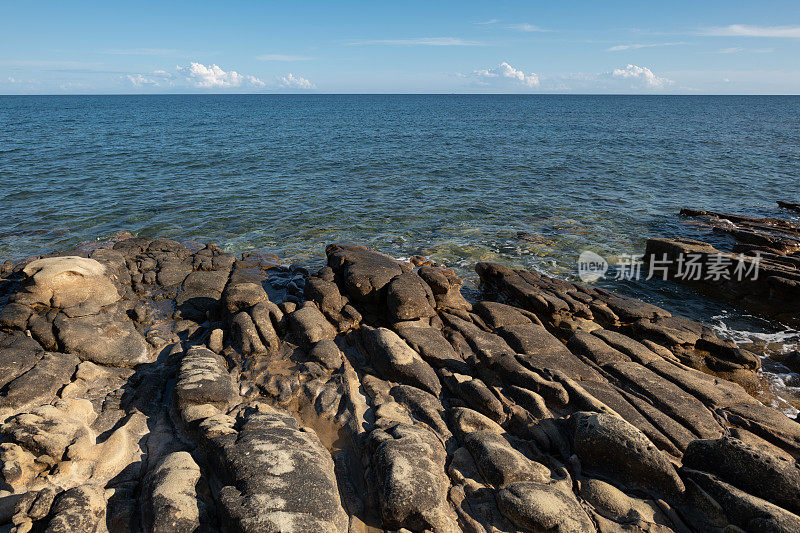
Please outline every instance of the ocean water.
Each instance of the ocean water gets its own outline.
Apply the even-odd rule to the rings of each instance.
[[[397,256],[426,255],[452,266],[473,285],[472,265],[481,259],[573,277],[578,253],[586,248],[607,256],[643,252],[647,238],[655,236],[709,236],[676,216],[681,206],[765,216],[790,217],[774,204],[779,199],[800,201],[800,96],[335,95],[172,95],[168,96],[0,96],[0,259],[19,259],[127,231],[142,235],[213,241],[234,252],[259,249],[314,267],[324,261],[324,245],[341,240],[365,244]],[[779,325],[766,323],[672,283],[607,281],[603,284],[717,326],[722,331],[781,336],[774,350],[789,347],[798,339]]]

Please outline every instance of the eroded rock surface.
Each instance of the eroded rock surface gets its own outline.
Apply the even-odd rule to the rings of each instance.
[[[256,532],[475,531],[797,531],[800,527],[800,477],[796,459],[800,451],[800,424],[752,398],[743,387],[757,386],[759,359],[705,327],[644,302],[537,274],[483,262],[475,267],[484,285],[480,301],[468,302],[461,293],[461,280],[449,269],[418,256],[406,263],[353,244],[328,246],[327,265],[314,274],[253,252],[237,258],[212,245],[190,247],[167,239],[128,238],[59,257],[40,258],[4,269],[0,296],[0,531],[239,531]]]

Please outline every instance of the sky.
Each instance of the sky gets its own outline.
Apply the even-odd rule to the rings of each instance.
[[[606,93],[665,94],[800,94],[800,5],[799,1],[619,1],[429,1],[379,2],[329,1],[125,2],[0,0],[0,94],[281,93]]]

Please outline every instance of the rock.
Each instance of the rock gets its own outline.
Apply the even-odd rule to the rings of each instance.
[[[527,323],[529,324],[518,324],[506,325],[498,329],[497,333],[518,353],[535,356],[564,353],[569,353],[564,344],[539,324]]]
[[[473,306],[473,310],[492,328],[498,328],[506,326],[521,325],[531,324],[537,320],[534,315],[525,313],[515,307],[500,303],[488,301],[482,301]]]
[[[470,368],[442,335],[438,329],[427,327],[419,327],[407,325],[397,325],[397,332],[414,350],[418,352],[427,363],[436,368],[447,368],[454,372],[470,374]]]
[[[244,310],[234,316],[231,324],[232,336],[232,343],[243,355],[248,355],[267,352],[267,349],[262,342],[258,331],[249,314]]]
[[[422,360],[420,356],[394,332],[385,328],[372,328],[365,325],[361,330],[361,337],[368,355],[369,362],[382,376],[426,390],[437,396],[441,390],[441,384],[434,370]]]
[[[601,338],[585,332],[577,331],[567,343],[567,348],[575,354],[584,356],[600,365],[616,362],[627,362],[631,360],[628,356],[605,343]]]
[[[224,334],[222,329],[216,328],[210,332],[208,342],[208,346],[210,350],[216,353],[222,352],[223,348],[223,336]]]
[[[307,305],[289,314],[288,317],[290,328],[295,337],[304,345],[310,346],[323,339],[332,339],[336,337],[337,331],[316,307],[312,305]]]
[[[227,520],[242,532],[278,531],[320,531],[347,532],[348,517],[341,505],[333,464],[330,455],[312,431],[299,428],[295,419],[288,412],[271,409],[261,405],[258,412],[246,412],[240,419],[238,433],[228,433],[211,438],[215,458],[225,484],[220,491],[219,502]]]
[[[250,315],[267,350],[271,352],[277,350],[281,341],[277,332],[282,330],[283,313],[276,305],[268,300],[264,300],[254,305],[250,311]]]
[[[59,341],[66,351],[75,354],[82,360],[86,360],[105,365],[124,368],[132,368],[139,364],[151,362],[148,343],[135,328],[132,321],[119,309],[108,308],[97,314],[88,316],[72,317],[60,315],[53,322]]]
[[[144,484],[148,489],[148,504],[144,514],[147,530],[166,533],[173,532],[177,533],[189,531],[213,531],[205,505],[196,488],[201,484],[202,473],[190,454],[184,451],[168,454],[148,476]]]
[[[591,503],[595,510],[603,516],[618,523],[625,524],[633,524],[646,530],[656,524],[666,528],[675,526],[669,523],[653,500],[644,500],[632,497],[610,484],[597,479],[590,479],[582,480],[580,492],[581,498]]]
[[[706,499],[711,498],[715,506],[723,511],[726,521],[747,531],[764,531],[786,533],[800,531],[800,516],[789,512],[767,501],[747,493],[717,479],[710,474],[683,468],[682,473],[699,487],[705,494]]]
[[[375,477],[377,496],[384,523],[390,528],[408,528],[415,531],[432,530],[439,532],[460,532],[456,519],[447,503],[447,488],[449,484],[444,469],[446,454],[439,440],[428,430],[404,424],[398,424],[386,430],[377,429],[370,434],[369,443],[373,460],[372,472]]]
[[[392,321],[416,320],[422,318],[428,318],[436,314],[435,307],[436,303],[430,288],[415,272],[406,272],[390,280],[387,286],[387,313]]]
[[[120,296],[105,266],[93,259],[71,256],[39,259],[28,263],[23,270],[23,274],[27,277],[23,290],[15,295],[16,302],[28,305],[40,305],[68,310],[75,314],[89,314],[97,312],[100,308],[118,302]]]
[[[187,277],[192,271],[192,266],[182,261],[175,259],[176,260],[163,261],[159,267],[157,278],[158,283],[166,287],[182,284]]]
[[[24,331],[27,327],[29,319],[33,313],[33,309],[27,305],[21,303],[11,302],[6,305],[0,312],[0,326],[10,329],[15,329]]]
[[[451,424],[457,431],[463,440],[469,434],[480,431],[486,431],[495,433],[501,436],[506,431],[498,424],[489,418],[471,409],[460,407],[450,408],[450,416]]]
[[[719,439],[696,440],[689,444],[683,459],[683,465],[687,468],[708,472],[748,493],[755,494],[796,514],[800,514],[800,468],[795,461],[774,454],[767,449],[757,447],[730,437],[724,437]]]
[[[418,269],[418,274],[432,289],[437,309],[465,309],[470,306],[463,296],[460,291],[463,281],[450,270],[427,266],[423,266]]]
[[[267,295],[261,284],[251,283],[238,283],[233,285],[229,284],[225,289],[222,295],[223,303],[228,313],[232,316],[241,311],[247,311],[255,305],[268,299]]]
[[[0,433],[12,441],[21,445],[38,456],[45,455],[60,460],[71,445],[94,446],[94,433],[89,426],[96,417],[90,401],[83,400],[61,400],[55,406],[45,405],[34,408],[29,411],[10,417],[0,427]]]
[[[7,384],[0,395],[0,413],[8,409],[20,410],[33,403],[49,403],[59,389],[69,382],[79,362],[78,358],[70,354],[45,353],[39,361],[29,370]]]
[[[238,389],[231,375],[228,374],[225,359],[205,348],[197,346],[189,349],[181,361],[174,392],[175,399],[178,410],[182,410],[193,405],[211,404],[225,411],[238,397]]]
[[[410,413],[418,420],[426,424],[439,435],[441,439],[445,441],[451,437],[451,433],[443,418],[445,410],[441,402],[435,396],[416,387],[405,385],[398,385],[391,388],[389,392],[394,399],[407,408]]]
[[[62,492],[54,501],[51,511],[51,518],[44,533],[94,533],[106,530],[105,520],[106,516],[106,501],[104,489],[98,485],[84,484]]]
[[[0,332],[0,391],[7,384],[28,371],[42,358],[44,351],[40,345],[35,341],[22,333],[7,335]]]
[[[229,270],[205,270],[191,272],[183,282],[182,290],[177,295],[176,302],[184,318],[203,320],[207,314],[215,312],[218,306],[230,274]]]
[[[370,251],[363,247],[348,245],[329,245],[326,249],[329,266],[336,272],[340,273],[349,297],[358,302],[376,304],[380,303],[385,293],[384,289],[391,280],[408,269],[402,263],[387,256]]]
[[[309,359],[317,362],[329,370],[336,370],[341,367],[343,355],[334,341],[330,339],[322,339],[313,345],[308,354]]]
[[[625,486],[636,488],[670,498],[677,498],[686,488],[671,463],[638,429],[614,414],[579,412],[571,416],[574,427],[574,450],[580,460],[584,470],[598,473]]]
[[[485,480],[496,487],[501,488],[515,481],[536,481],[540,483],[546,483],[550,478],[550,472],[548,468],[529,459],[519,451],[513,448],[510,442],[504,437],[490,430],[472,432],[464,437],[464,444],[469,451]]]
[[[594,532],[596,528],[575,497],[555,484],[548,484],[526,481],[521,481],[509,485],[497,493],[498,505],[502,513],[519,527],[531,531],[552,531],[560,533],[573,533]]]

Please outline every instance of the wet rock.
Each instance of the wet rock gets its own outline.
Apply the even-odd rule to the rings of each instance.
[[[373,328],[366,326],[361,329],[361,336],[371,364],[382,376],[423,389],[435,395],[439,394],[441,390],[441,384],[434,370],[407,344],[394,332],[385,328]]]

